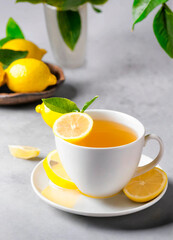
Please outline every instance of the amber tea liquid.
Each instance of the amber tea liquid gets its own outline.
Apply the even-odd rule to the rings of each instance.
[[[99,148],[114,147],[123,145],[128,144],[136,140],[137,138],[136,133],[130,128],[122,124],[110,121],[100,120],[94,120],[93,128],[92,129],[88,136],[76,143],[76,145]]]

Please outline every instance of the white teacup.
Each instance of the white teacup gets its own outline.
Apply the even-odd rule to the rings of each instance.
[[[153,134],[145,135],[145,130],[143,125],[135,118],[129,115],[116,111],[95,109],[97,110],[90,110],[86,111],[93,119],[100,120],[114,121],[131,128],[137,134],[137,140],[128,144],[116,147],[100,148],[96,148],[74,145],[56,136],[55,137],[57,150],[63,165],[67,173],[81,192],[87,195],[95,197],[107,197],[118,193],[129,181],[133,177],[144,173],[148,171],[158,164],[163,154],[163,149],[164,149],[162,141],[159,137]],[[146,143],[149,139],[154,139],[158,141],[160,148],[159,153],[155,159],[150,163],[142,167],[138,167],[142,152],[142,150]]]

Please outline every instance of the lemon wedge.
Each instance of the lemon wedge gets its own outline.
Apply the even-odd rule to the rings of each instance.
[[[28,146],[12,145],[7,146],[9,147],[9,152],[10,150],[11,155],[17,158],[28,159],[33,158],[39,155],[40,151],[40,149],[33,147]]]
[[[71,181],[70,177],[69,177],[64,169],[60,159],[59,156],[58,152],[55,150],[51,152],[50,152],[46,158],[45,158],[43,162],[43,166],[48,177],[53,183],[60,187],[70,189],[77,189],[76,185]]]
[[[167,176],[165,172],[159,168],[156,167],[151,170],[147,172],[146,173],[132,179],[130,181],[124,188],[123,191],[127,197],[133,201],[138,202],[146,202],[151,200],[158,196],[163,190],[165,187],[167,183]]]
[[[83,139],[85,137],[89,134],[92,129],[93,125],[93,121],[91,117],[87,114],[85,113],[75,112],[71,112],[73,113],[68,113],[63,115],[56,120],[53,127],[53,131],[55,135],[61,138],[70,142],[72,142]]]
[[[37,105],[35,109],[36,112],[41,114],[41,115],[43,119],[47,124],[48,125],[49,125],[52,129],[53,125],[57,119],[61,116],[62,116],[62,114],[57,112],[52,111],[48,108],[46,106],[43,102],[42,104]]]

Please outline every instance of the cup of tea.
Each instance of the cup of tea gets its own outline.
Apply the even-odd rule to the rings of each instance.
[[[67,173],[78,188],[85,195],[98,198],[111,196],[117,193],[129,182],[131,178],[142,174],[148,171],[158,164],[163,154],[164,147],[161,138],[154,134],[145,135],[145,129],[142,123],[134,117],[124,113],[110,110],[95,109],[86,111],[92,118],[94,123],[91,132],[83,139],[75,143],[70,143],[60,138],[55,135],[56,147],[63,165]],[[141,167],[138,166],[139,164],[143,148],[150,138],[158,142],[160,147],[157,157],[147,164]]]

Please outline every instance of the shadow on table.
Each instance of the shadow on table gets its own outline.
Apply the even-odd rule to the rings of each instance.
[[[173,210],[172,206],[173,192],[173,182],[170,182],[167,191],[164,196],[159,202],[145,210],[132,214],[124,216],[106,218],[102,218],[88,217],[66,214],[74,220],[81,222],[87,223],[87,225],[91,225],[98,228],[109,229],[113,230],[114,229],[135,230],[142,229],[155,228],[160,226],[169,224],[173,222]]]
[[[55,97],[64,97],[69,99],[73,99],[77,94],[77,89],[72,85],[68,83],[64,83],[62,86],[58,87],[54,95],[52,96]],[[0,108],[5,108],[10,110],[13,109],[15,110],[22,109],[20,110],[24,109],[28,109],[32,108],[34,109],[36,105],[37,105],[41,103],[41,99],[40,101],[37,101],[30,103],[15,105],[0,105]]]
[[[28,159],[26,159],[26,161],[30,161],[39,162],[45,158],[45,156],[37,156],[39,157],[35,157]]]
[[[74,85],[68,83],[64,83],[60,88],[57,88],[55,95],[55,96],[60,97],[64,97],[69,99],[73,99],[77,94],[77,90]]]

